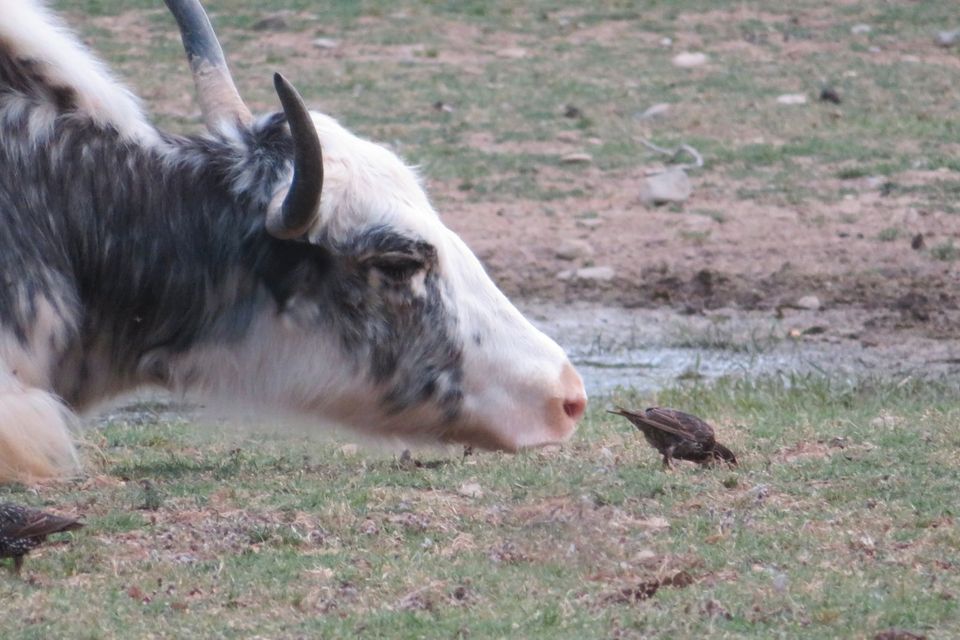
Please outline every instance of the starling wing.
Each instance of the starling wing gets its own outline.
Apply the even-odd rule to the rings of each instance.
[[[0,513],[3,517],[3,523],[0,527],[0,535],[10,538],[41,538],[54,533],[75,530],[80,528],[84,525],[76,519],[56,515],[15,505],[0,505]]]
[[[608,412],[625,417],[636,424],[638,423],[664,432],[685,440],[703,443],[713,441],[713,430],[708,424],[692,415],[670,409],[656,408],[649,408],[641,413],[627,410],[617,406],[616,410]]]

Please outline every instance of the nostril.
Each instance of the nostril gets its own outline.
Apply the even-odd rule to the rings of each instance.
[[[585,398],[581,397],[564,402],[563,408],[566,415],[573,420],[579,420],[583,415],[585,411],[587,402]]]

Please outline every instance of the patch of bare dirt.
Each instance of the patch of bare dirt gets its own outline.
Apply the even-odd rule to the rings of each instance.
[[[466,202],[452,185],[440,185],[446,222],[465,238],[508,294],[574,301],[595,301],[632,307],[666,305],[694,311],[729,306],[751,309],[774,309],[806,295],[816,295],[825,307],[849,305],[897,311],[897,324],[914,325],[933,334],[952,332],[960,303],[960,270],[956,262],[935,260],[928,252],[914,249],[911,241],[921,234],[927,247],[960,237],[960,217],[939,211],[917,211],[903,198],[882,195],[879,190],[865,191],[831,202],[808,202],[798,205],[741,200],[735,191],[744,184],[724,184],[693,175],[694,195],[681,211],[643,207],[636,198],[643,170],[610,175],[588,166],[574,180],[584,195],[547,202],[521,200],[499,205]],[[612,267],[615,276],[608,280],[560,279],[560,272],[584,266]],[[567,239],[583,240],[593,248],[593,255],[573,261],[558,257],[557,248]],[[537,180],[546,188],[571,183],[570,173],[553,168],[537,169]],[[897,237],[888,242],[878,238],[887,229],[896,229]]]

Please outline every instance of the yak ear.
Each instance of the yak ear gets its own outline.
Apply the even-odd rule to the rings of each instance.
[[[288,301],[296,292],[319,286],[334,267],[335,260],[333,252],[327,247],[310,243],[272,240],[254,262],[253,271],[267,289],[279,308],[283,309]]]

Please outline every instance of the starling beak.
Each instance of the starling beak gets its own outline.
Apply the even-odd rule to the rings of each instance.
[[[608,410],[608,412],[625,417],[641,431],[648,443],[659,451],[663,456],[664,466],[671,467],[674,458],[706,464],[721,460],[733,465],[738,463],[732,451],[716,442],[713,427],[696,416],[672,409],[662,408],[649,408],[642,412],[632,412],[617,406],[616,410]]]
[[[0,558],[14,558],[14,572],[20,574],[24,556],[44,542],[49,534],[79,529],[84,525],[75,519],[56,515],[10,503],[0,503]]]

